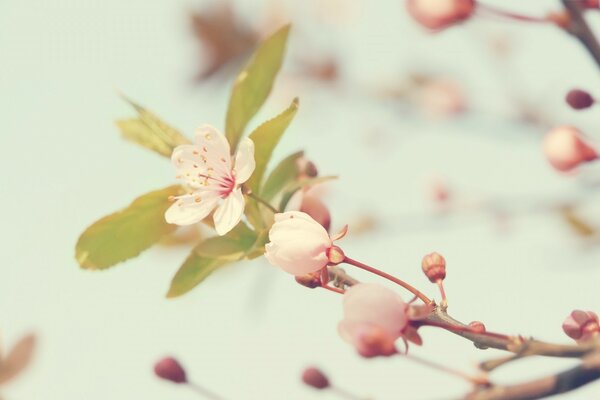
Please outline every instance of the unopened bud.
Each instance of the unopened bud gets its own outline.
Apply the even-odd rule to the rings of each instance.
[[[300,211],[304,212],[310,216],[321,225],[328,231],[329,231],[331,223],[331,215],[326,205],[317,197],[308,193],[304,195],[300,208]]]
[[[345,255],[342,249],[337,246],[332,246],[332,247],[328,249],[327,253],[328,259],[330,264],[336,265],[344,261],[345,257]]]
[[[472,330],[478,333],[482,333],[486,332],[486,328],[484,324],[482,322],[478,321],[473,321],[468,324],[468,325]]]
[[[422,269],[425,274],[429,280],[433,283],[440,281],[445,279],[446,275],[446,262],[443,256],[436,252],[434,252],[425,256],[422,261]]]
[[[543,140],[543,150],[546,157],[553,167],[560,171],[569,171],[583,163],[592,161],[598,158],[596,150],[584,140],[583,135],[578,129],[572,126],[559,126],[547,133]]]
[[[307,385],[320,390],[328,388],[330,385],[328,378],[319,369],[311,367],[303,371],[302,377],[302,381]]]
[[[319,275],[320,274],[306,274],[308,275],[295,276],[295,279],[297,283],[306,287],[313,289],[321,286],[321,281]]]
[[[304,168],[304,174],[309,177],[313,178],[318,176],[318,170],[315,164],[311,161],[307,161],[307,162]]]
[[[575,310],[564,320],[562,327],[566,335],[577,341],[584,341],[599,334],[600,332],[600,327],[598,315],[591,311]]]
[[[592,106],[595,101],[593,97],[587,92],[582,90],[577,89],[573,89],[568,92],[565,98],[566,102],[574,109],[578,110],[588,108]]]
[[[185,383],[187,382],[186,373],[177,360],[173,358],[168,357],[161,360],[155,364],[154,369],[155,374],[159,377],[166,380],[179,384]]]
[[[409,14],[419,23],[429,29],[438,30],[445,28],[453,24],[463,21],[471,16],[475,9],[475,0],[442,0],[438,1],[424,0],[407,0],[406,4]]]

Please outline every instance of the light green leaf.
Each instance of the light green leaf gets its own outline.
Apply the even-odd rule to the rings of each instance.
[[[297,164],[297,160],[305,154],[302,150],[289,156],[282,160],[272,171],[266,180],[260,192],[261,193],[261,197],[268,201],[273,199],[285,188],[297,179],[299,173]]]
[[[287,186],[281,199],[279,209],[284,210],[294,193],[303,188],[307,186],[313,186],[330,180],[337,179],[337,176],[326,176],[322,177],[319,177],[307,179],[302,180],[293,182]]]
[[[116,124],[120,130],[122,135],[125,139],[156,152],[166,157],[170,157],[174,148],[179,145],[189,143],[189,140],[177,130],[170,126],[148,110],[123,96],[123,98],[138,112],[138,117],[116,121]]]
[[[137,256],[144,250],[150,247],[165,235],[175,230],[177,226],[169,224],[165,221],[164,214],[170,205],[169,197],[178,195],[183,192],[182,186],[175,185],[146,194],[134,200],[127,208],[107,216],[99,220],[86,229],[84,233],[80,236],[76,245],[76,259],[82,268],[94,270],[108,268],[118,263]]]
[[[241,223],[225,236],[218,236],[210,238],[196,246],[180,268],[172,280],[170,288],[167,294],[168,299],[180,296],[188,292],[199,284],[213,272],[219,268],[231,263],[242,259],[249,251],[253,249],[258,238],[257,234],[248,228],[244,223]]]
[[[287,109],[275,117],[265,122],[256,128],[249,136],[253,141],[255,145],[255,155],[256,167],[250,179],[247,184],[250,189],[254,192],[260,194],[260,186],[268,163],[274,150],[280,139],[294,117],[298,109],[298,99],[296,98]]]
[[[282,63],[290,25],[286,25],[264,40],[254,54],[251,60],[239,74],[234,82],[226,118],[226,136],[230,144],[232,151],[236,148],[239,140],[249,120],[256,114],[267,98],[272,88],[273,83]]]

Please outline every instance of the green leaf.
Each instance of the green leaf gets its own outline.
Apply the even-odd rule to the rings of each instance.
[[[125,139],[156,152],[166,157],[170,157],[174,148],[179,145],[190,143],[188,139],[177,130],[160,119],[153,113],[123,96],[123,97],[138,113],[138,118],[125,119],[116,121],[116,124],[120,130],[122,135]]]
[[[94,270],[108,268],[118,263],[137,256],[144,250],[150,247],[165,235],[175,230],[176,226],[165,222],[164,214],[170,205],[169,197],[181,194],[183,190],[179,184],[151,192],[135,199],[127,208],[102,218],[87,228],[79,238],[76,247],[75,257],[82,268]]]
[[[253,141],[255,145],[255,153],[254,153],[256,164],[255,170],[247,184],[253,192],[260,194],[260,187],[266,168],[274,150],[280,139],[294,117],[298,109],[298,99],[296,98],[287,109],[275,117],[265,122],[255,129],[249,136]]]
[[[269,201],[273,199],[285,188],[297,179],[299,171],[297,165],[297,160],[305,154],[302,150],[289,156],[282,160],[272,171],[266,180],[260,192],[263,199]]]
[[[236,148],[239,140],[248,122],[256,114],[267,98],[272,88],[273,83],[282,63],[290,25],[286,25],[263,41],[250,61],[239,74],[234,82],[226,118],[226,136],[230,144],[232,151]]]
[[[213,272],[219,268],[243,258],[249,251],[253,249],[258,237],[256,233],[248,228],[244,223],[241,223],[225,236],[218,236],[210,238],[196,246],[180,268],[172,280],[170,288],[167,294],[168,299],[180,296],[188,292],[199,284]]]
[[[287,186],[281,199],[279,209],[284,210],[294,193],[303,188],[307,186],[311,186],[331,180],[338,178],[335,176],[326,176],[322,177],[319,177],[307,179],[302,180],[293,182]]]

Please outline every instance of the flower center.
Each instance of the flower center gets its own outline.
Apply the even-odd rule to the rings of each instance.
[[[234,189],[236,185],[235,182],[235,177],[231,176],[232,175],[227,175],[218,181],[219,187],[219,192],[220,196],[224,199],[228,197]]]

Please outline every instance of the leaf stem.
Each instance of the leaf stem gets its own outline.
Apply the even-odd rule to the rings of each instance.
[[[425,303],[427,304],[431,304],[432,300],[411,285],[407,283],[402,280],[375,268],[362,263],[346,256],[343,262],[354,266],[382,277],[397,284],[401,286],[412,293]]]
[[[275,214],[279,213],[280,211],[274,207],[264,199],[259,196],[258,196],[251,191],[249,191],[245,194],[249,197],[255,200],[266,207],[270,210]]]

